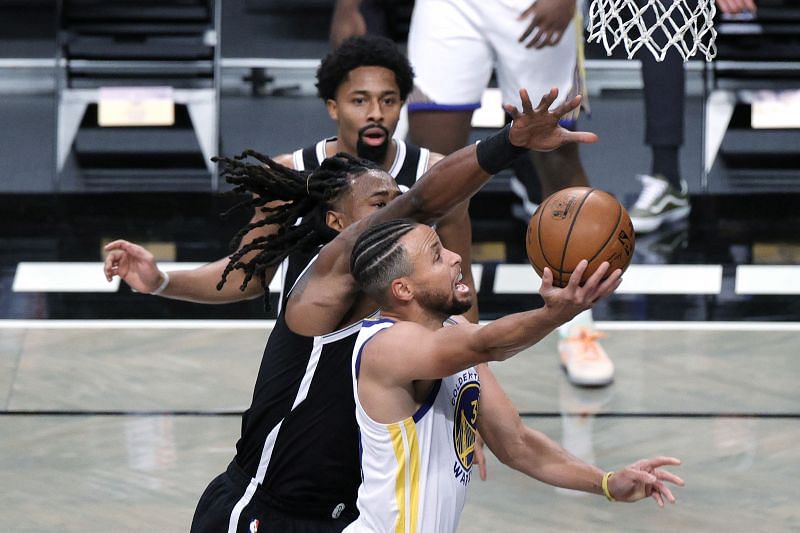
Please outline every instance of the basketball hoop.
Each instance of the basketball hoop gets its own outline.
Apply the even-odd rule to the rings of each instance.
[[[603,44],[608,54],[622,42],[629,59],[644,45],[655,57],[657,61],[663,61],[669,49],[674,47],[686,61],[700,51],[705,57],[709,62],[716,56],[716,48],[715,44],[716,32],[713,26],[713,18],[716,11],[715,0],[592,0],[589,9],[589,42],[599,42]]]

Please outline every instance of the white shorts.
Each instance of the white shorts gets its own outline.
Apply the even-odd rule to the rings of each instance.
[[[553,87],[559,87],[558,104],[583,91],[582,27],[579,4],[576,10],[576,17],[566,29],[558,44],[540,49],[528,48],[518,41],[532,19],[518,20],[518,16],[532,4],[531,0],[417,0],[411,21],[408,43],[409,58],[415,72],[415,89],[408,101],[409,111],[436,110],[470,111],[480,107],[481,96],[495,68],[503,102],[520,107],[519,88],[526,88],[535,107],[541,97]]]

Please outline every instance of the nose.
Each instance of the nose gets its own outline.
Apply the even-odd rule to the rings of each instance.
[[[454,266],[459,265],[461,264],[462,260],[461,256],[459,254],[448,249],[445,249],[445,252],[451,256],[450,259],[450,264]]]
[[[382,107],[379,100],[371,100],[368,111],[368,120],[371,122],[382,123],[383,119],[383,112]]]

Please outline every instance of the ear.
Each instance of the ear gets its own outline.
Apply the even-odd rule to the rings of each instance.
[[[327,226],[340,233],[346,226],[345,215],[340,212],[332,210],[328,210],[326,213],[326,217],[325,221]]]
[[[413,300],[414,296],[413,290],[407,278],[401,277],[392,281],[390,287],[392,295],[396,300],[403,302],[409,302]]]
[[[333,99],[327,99],[326,102],[326,108],[331,119],[337,122],[338,118],[338,111],[337,102]]]

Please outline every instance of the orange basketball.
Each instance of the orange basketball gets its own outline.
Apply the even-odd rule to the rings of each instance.
[[[589,263],[582,282],[586,280],[604,261],[608,261],[611,267],[609,273],[618,268],[625,270],[631,261],[635,243],[633,227],[627,210],[611,195],[603,191],[587,187],[571,187],[554,193],[543,201],[529,222],[526,238],[527,255],[536,272],[541,276],[545,267],[550,267],[554,277],[554,285],[562,287],[567,284],[574,269],[582,259],[587,259]]]

